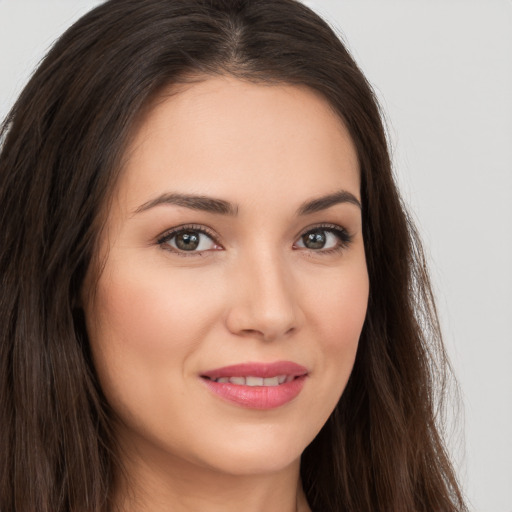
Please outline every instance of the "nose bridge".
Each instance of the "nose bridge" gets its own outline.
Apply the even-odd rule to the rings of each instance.
[[[270,340],[286,334],[297,327],[297,307],[292,274],[282,254],[269,248],[259,249],[246,255],[237,262],[237,274],[236,285],[237,291],[234,295],[230,316],[232,330],[242,333],[258,334],[265,339]]]

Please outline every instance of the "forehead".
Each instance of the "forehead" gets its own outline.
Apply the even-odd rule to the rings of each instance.
[[[128,149],[118,189],[128,207],[135,207],[149,196],[168,191],[212,195],[237,203],[273,200],[286,201],[282,191],[287,190],[287,197],[302,201],[305,195],[322,195],[344,188],[359,197],[359,169],[356,151],[347,129],[322,96],[309,88],[291,85],[256,84],[229,77],[221,76],[171,88],[159,95],[140,121]]]

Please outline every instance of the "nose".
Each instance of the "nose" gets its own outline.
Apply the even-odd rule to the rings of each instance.
[[[265,341],[272,341],[289,335],[298,329],[300,321],[300,311],[291,271],[278,255],[267,253],[246,258],[237,266],[227,319],[227,326],[230,332],[240,336],[246,336],[257,337]]]

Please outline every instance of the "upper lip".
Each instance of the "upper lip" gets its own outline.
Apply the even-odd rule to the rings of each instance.
[[[218,368],[201,373],[201,377],[206,377],[210,379],[216,379],[224,377],[243,377],[252,376],[256,377],[269,378],[282,375],[297,377],[298,376],[306,375],[308,371],[306,367],[290,361],[275,361],[277,362],[265,363],[251,362],[232,365]]]

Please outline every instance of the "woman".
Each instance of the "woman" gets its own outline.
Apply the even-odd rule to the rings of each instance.
[[[403,209],[392,178],[388,153],[376,101],[361,72],[328,26],[306,7],[292,0],[111,0],[89,13],[64,34],[40,66],[4,123],[0,164],[2,306],[1,374],[1,509],[23,511],[189,510],[442,511],[466,510],[435,422],[436,386],[442,389],[446,363],[419,241]]]

